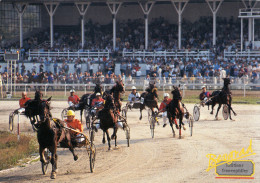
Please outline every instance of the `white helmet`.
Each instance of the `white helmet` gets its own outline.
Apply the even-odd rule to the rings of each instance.
[[[136,87],[134,86],[132,86],[132,90],[136,90]]]
[[[72,89],[71,88],[70,93],[75,92],[75,91],[76,90]]]
[[[101,93],[97,92],[99,93],[96,93],[96,96],[101,96]]]
[[[201,88],[202,89],[207,87],[205,86],[204,84]]]
[[[164,97],[169,97],[169,94],[168,93],[164,93]]]

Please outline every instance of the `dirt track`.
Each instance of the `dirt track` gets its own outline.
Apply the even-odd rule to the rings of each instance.
[[[194,134],[191,138],[188,130],[183,133],[183,138],[178,140],[178,134],[174,139],[168,124],[164,129],[162,125],[156,126],[154,139],[151,138],[147,117],[147,111],[143,111],[143,120],[139,121],[139,111],[133,110],[128,113],[128,123],[131,129],[131,138],[130,147],[127,147],[124,132],[121,130],[118,131],[119,149],[108,150],[107,144],[103,145],[101,142],[102,138],[102,133],[100,129],[95,139],[97,150],[95,169],[95,173],[90,173],[88,157],[85,148],[75,149],[80,158],[75,162],[70,152],[66,149],[59,149],[58,169],[59,169],[55,182],[73,182],[71,181],[83,182],[164,182],[260,182],[260,132],[260,109],[259,105],[233,105],[234,110],[238,113],[238,116],[234,116],[235,121],[223,120],[222,111],[220,111],[219,116],[220,120],[215,121],[213,116],[209,114],[207,107],[201,108],[201,118],[199,122],[195,122],[194,127]],[[220,180],[215,178],[216,176],[214,169],[208,172],[204,171],[208,168],[208,161],[207,154],[212,153],[217,155],[228,153],[233,150],[239,151],[243,148],[247,148],[249,143],[252,138],[253,150],[257,154],[246,159],[252,159],[255,163],[255,171],[254,180]],[[40,161],[26,165],[25,167],[20,167],[0,172],[0,182],[43,182],[52,181],[50,178],[50,166],[47,175],[42,175]],[[8,130],[8,114],[17,107],[16,102],[5,102],[6,105],[0,109],[0,130]],[[54,117],[60,117],[61,109],[67,106],[66,102],[52,102]],[[21,131],[28,131],[30,127],[25,117],[21,117]],[[194,104],[187,104],[188,110],[192,112]]]

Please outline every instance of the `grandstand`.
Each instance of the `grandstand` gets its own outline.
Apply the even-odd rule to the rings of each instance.
[[[91,83],[93,78],[102,76],[111,82],[123,72],[127,77],[154,76],[159,77],[160,83],[171,83],[182,80],[184,76],[190,79],[195,78],[202,83],[201,78],[218,78],[218,84],[221,73],[236,78],[247,78],[237,83],[258,83],[259,77],[260,39],[260,3],[256,0],[139,0],[123,0],[119,1],[105,0],[88,0],[84,1],[72,0],[57,0],[53,1],[43,0],[1,0],[0,5],[0,60],[0,69],[4,83],[6,80],[8,68],[3,59],[5,50],[15,52],[19,50],[21,60],[10,68],[18,68],[14,83],[32,83],[41,72],[46,72],[44,83],[49,83],[48,79],[52,73],[56,83]]]

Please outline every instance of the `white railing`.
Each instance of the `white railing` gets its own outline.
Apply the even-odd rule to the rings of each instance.
[[[206,57],[208,60],[210,56],[210,51],[208,50],[202,50],[188,51],[174,50],[154,51],[142,51],[136,50],[138,51],[123,51],[122,54],[123,57],[134,57],[132,58],[139,57],[143,58],[146,57],[154,57],[152,58],[159,57],[166,57],[164,58],[171,57],[177,58],[184,57],[189,57],[196,58],[198,59],[202,57]]]
[[[28,57],[31,58],[48,57],[57,57],[74,58],[89,58],[93,57],[98,58],[106,57],[109,58],[111,53],[108,51],[99,51],[95,52],[89,51],[79,51],[75,52],[69,51],[49,51],[51,50],[45,51],[41,50],[33,51],[29,50],[28,53]]]
[[[245,51],[226,51],[225,49],[224,54],[224,58],[232,57],[233,58],[245,57],[248,58],[255,58],[255,59],[260,57],[260,51],[253,51],[249,50]]]
[[[260,8],[250,8],[246,9],[239,9],[239,18],[247,17],[247,18],[249,17],[260,18]]]
[[[95,85],[96,84],[12,84],[14,91],[9,91],[10,93],[14,93],[15,96],[17,91],[18,92],[23,91],[29,92],[27,91],[35,91],[35,89],[39,89],[43,91],[44,91],[44,95],[47,97],[48,93],[59,92],[63,91],[64,92],[64,96],[66,96],[71,88],[76,88],[77,92],[84,91],[84,93],[90,93],[92,92]],[[188,90],[201,90],[201,87],[206,84],[202,83],[180,83],[176,84],[162,83],[156,83],[156,87],[157,87],[159,91],[168,92],[172,90],[173,85],[177,86],[181,86],[180,87],[183,93],[183,98],[185,95],[185,91]],[[232,84],[230,88],[232,89],[230,90],[239,90],[243,91],[244,95],[245,97],[246,95],[246,91],[249,90],[260,90],[260,84],[251,84],[253,83],[248,84],[244,83],[245,84]],[[145,91],[146,87],[148,87],[148,81],[147,83],[131,84],[125,84],[124,86],[126,90],[131,91],[131,86],[136,86],[136,87],[139,92],[144,91]],[[220,83],[216,84],[212,83],[209,83],[205,86],[207,86],[208,90],[220,90],[223,86],[224,85]],[[111,88],[114,84],[102,84],[103,90],[104,91]],[[51,88],[51,90],[47,89]],[[4,89],[4,93],[6,92]]]

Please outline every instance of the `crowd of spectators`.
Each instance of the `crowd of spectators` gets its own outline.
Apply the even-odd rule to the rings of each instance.
[[[144,36],[145,28],[143,19],[129,20],[117,22],[117,45],[116,50],[113,50],[113,29],[112,23],[105,25],[101,25],[98,23],[93,23],[90,19],[85,25],[85,41],[84,50],[97,51],[107,50],[112,51],[117,51],[139,49],[144,50],[145,34]],[[49,41],[50,38],[48,30],[42,32],[34,36],[29,38],[24,41],[24,50],[33,49],[41,49],[46,50],[50,49],[58,51],[75,51],[82,50],[80,26],[76,26],[76,28],[60,28],[54,29],[54,44],[53,48],[50,48],[50,44],[43,44],[43,42]],[[190,22],[184,19],[182,22],[182,45],[183,49],[213,49],[212,17],[200,17],[200,19],[194,22]],[[149,50],[155,50],[159,51],[164,50],[178,49],[178,24],[171,24],[162,17],[152,19],[149,25]],[[221,17],[217,17],[217,42],[214,51],[220,55],[224,49],[235,50],[239,47],[236,43],[240,41],[240,23],[239,19]],[[255,40],[259,39],[257,33],[255,36]],[[13,46],[19,48],[19,43]],[[249,49],[252,49],[252,45],[249,44]],[[246,32],[246,27],[244,27],[244,32]],[[247,40],[246,35],[243,39]]]
[[[38,60],[41,64],[37,66],[34,61],[32,69],[28,70],[23,62],[15,66],[18,68],[16,69],[17,73],[15,75],[16,83],[33,83],[37,82],[42,83],[51,83],[72,84],[83,83],[88,84],[100,81],[107,84],[113,84],[118,78],[122,78],[126,82],[132,85],[131,81],[135,78],[139,79],[141,76],[145,76],[147,80],[155,78],[164,82],[171,81],[173,84],[177,79],[186,78],[190,80],[213,78],[223,78],[227,77],[236,78],[246,78],[248,82],[257,83],[259,76],[260,67],[259,60],[246,61],[246,59],[228,60],[220,59],[213,61],[206,59],[201,59],[197,60],[193,59],[155,58],[146,58],[142,60],[121,59],[120,64],[120,75],[115,75],[115,60],[105,58],[100,61],[96,72],[94,72],[93,61],[89,59],[85,61],[80,59],[71,60],[67,59],[58,59],[54,61],[50,61],[47,59],[42,59]],[[0,73],[2,73],[3,82],[7,83],[7,68],[0,68]],[[145,72],[141,73],[141,63],[147,63],[142,66],[145,67]],[[85,66],[83,71],[83,65]],[[73,68],[68,68],[73,66]]]

